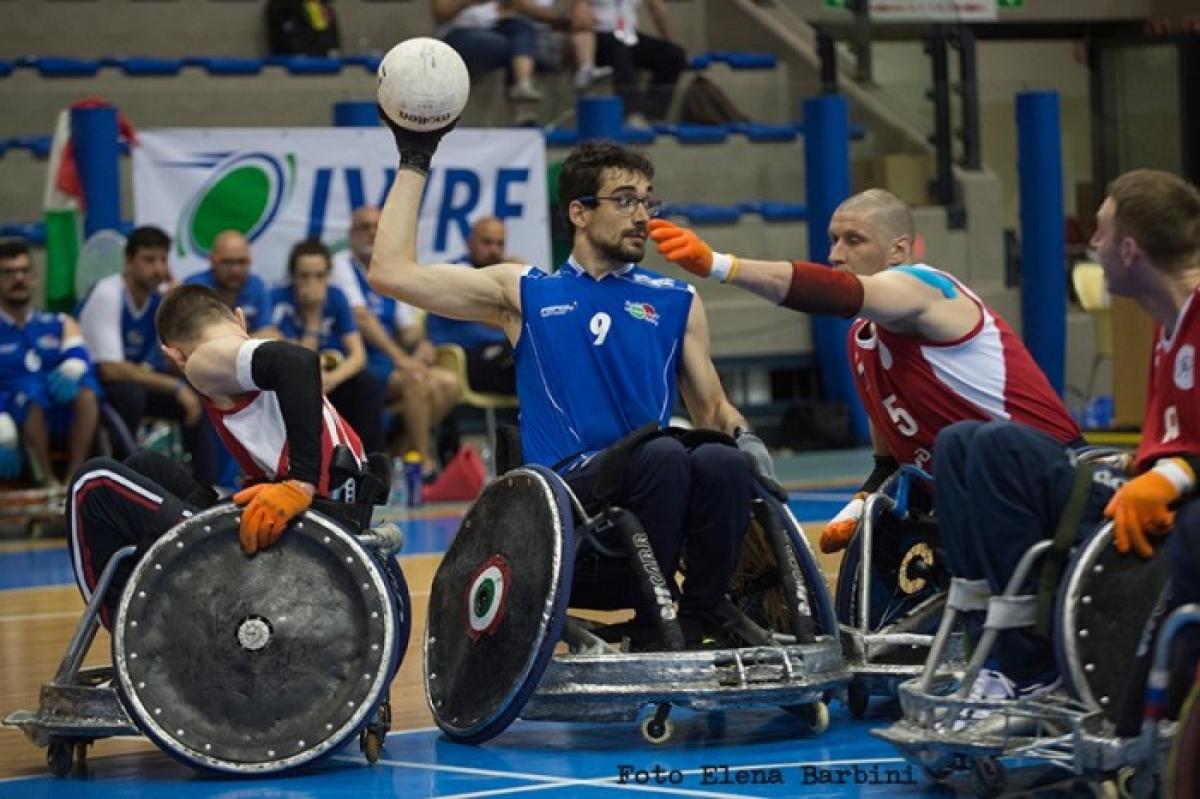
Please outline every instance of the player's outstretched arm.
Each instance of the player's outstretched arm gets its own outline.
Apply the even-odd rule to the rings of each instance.
[[[666,220],[655,219],[650,221],[650,236],[663,256],[693,274],[738,286],[774,303],[802,312],[846,317],[860,316],[894,329],[917,331],[938,339],[963,335],[977,321],[979,313],[974,303],[932,270],[927,270],[930,274],[893,269],[866,276],[803,261],[758,261],[713,251],[695,232]]]
[[[509,330],[519,325],[519,279],[526,266],[518,264],[500,264],[482,269],[463,269],[459,266],[442,264],[420,265],[417,259],[417,226],[420,202],[430,161],[442,136],[452,128],[454,123],[438,131],[417,133],[400,128],[381,114],[395,136],[400,157],[400,168],[383,207],[368,273],[368,281],[375,290],[430,312],[452,318],[487,322]]]

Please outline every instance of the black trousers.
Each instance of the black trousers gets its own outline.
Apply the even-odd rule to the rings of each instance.
[[[467,365],[467,378],[471,388],[476,391],[508,395],[516,395],[516,380],[514,356],[510,345],[506,343],[496,343],[472,348],[465,350]]]
[[[85,600],[89,601],[107,563],[119,549],[132,544],[139,548],[138,555],[125,561],[119,569],[104,601],[102,619],[107,627],[117,606],[121,591],[140,555],[175,524],[215,501],[215,493],[195,480],[182,465],[157,452],[138,450],[121,463],[104,457],[88,460],[73,477],[68,490],[67,515],[69,529],[68,544],[77,583]]]
[[[632,512],[644,526],[661,572],[673,585],[682,550],[686,549],[686,576],[680,600],[681,607],[710,607],[724,596],[740,556],[741,543],[749,522],[753,476],[745,456],[735,447],[717,443],[705,443],[689,448],[675,438],[660,435],[636,446],[630,454],[623,482],[611,502]],[[625,569],[625,585],[614,585],[609,574],[597,564],[579,563],[574,574],[573,605],[600,607],[611,606],[614,592],[621,591],[631,598],[640,615],[651,607],[640,600],[631,570]],[[563,476],[585,505],[600,471],[599,458],[594,458]]]
[[[143,419],[148,416],[172,420],[182,423],[185,415],[184,410],[174,396],[146,390],[144,386],[130,382],[107,382],[102,385],[108,402],[116,411],[130,432],[135,437]],[[216,453],[216,437],[206,414],[201,414],[199,422],[192,426],[180,425],[184,448],[190,454],[192,474],[200,483],[213,484],[218,480],[218,467]]]
[[[624,44],[611,33],[596,33],[596,60],[598,65],[612,67],[614,84],[617,93],[623,101],[625,113],[641,113],[651,121],[660,121],[665,118],[676,85],[687,64],[686,53],[677,44],[639,32],[637,43],[632,46]],[[650,71],[649,83],[643,92],[639,84],[638,70]]]

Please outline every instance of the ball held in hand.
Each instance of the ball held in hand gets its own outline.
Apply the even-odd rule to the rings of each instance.
[[[385,55],[379,66],[377,97],[382,110],[399,127],[418,132],[432,131],[447,126],[462,113],[469,95],[470,79],[465,63],[455,50],[440,40],[426,37],[407,39],[394,47]]]

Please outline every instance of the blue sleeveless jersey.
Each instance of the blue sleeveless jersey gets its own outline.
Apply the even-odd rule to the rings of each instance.
[[[0,311],[0,411],[20,412],[17,406],[31,399],[46,408],[51,402],[45,386],[46,378],[63,360],[63,348],[64,314],[32,310],[23,325],[18,325],[6,314]],[[80,383],[99,394],[99,386],[89,361],[89,368]]]
[[[357,332],[357,326],[347,299],[340,289],[329,285],[322,309],[318,345],[319,350],[335,350],[348,356],[343,338],[347,334]],[[271,293],[271,325],[279,330],[285,339],[299,341],[303,338],[303,327],[298,318],[297,304],[292,286],[288,285],[274,289]]]
[[[562,468],[603,449],[650,421],[665,427],[674,407],[685,330],[694,292],[691,285],[629,265],[596,281],[571,260],[552,276],[532,268],[521,279],[522,330],[515,349],[523,454],[526,462]]]
[[[103,279],[94,284],[77,306],[75,316],[80,322],[86,337],[88,328],[85,319],[93,302],[101,304],[105,315],[112,314],[119,305],[120,353],[97,350],[97,343],[88,338],[88,343],[94,359],[98,362],[123,360],[134,364],[145,363],[158,365],[163,363],[155,326],[155,316],[163,295],[157,292],[151,294],[144,308],[139,311],[133,308],[119,273]]]

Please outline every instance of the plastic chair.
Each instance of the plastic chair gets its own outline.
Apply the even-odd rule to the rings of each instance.
[[[1111,312],[1111,298],[1106,287],[1102,268],[1098,263],[1082,262],[1075,265],[1072,271],[1072,282],[1082,309],[1089,314],[1093,323],[1093,337],[1094,355],[1085,395],[1085,402],[1090,402],[1098,369],[1103,359],[1111,360],[1113,351]]]
[[[437,365],[450,370],[458,376],[462,390],[461,403],[482,410],[485,416],[487,439],[488,443],[496,441],[497,426],[495,413],[497,409],[514,409],[518,407],[518,398],[514,395],[509,395],[475,391],[469,385],[467,371],[467,357],[463,348],[455,344],[442,344],[437,346]]]

